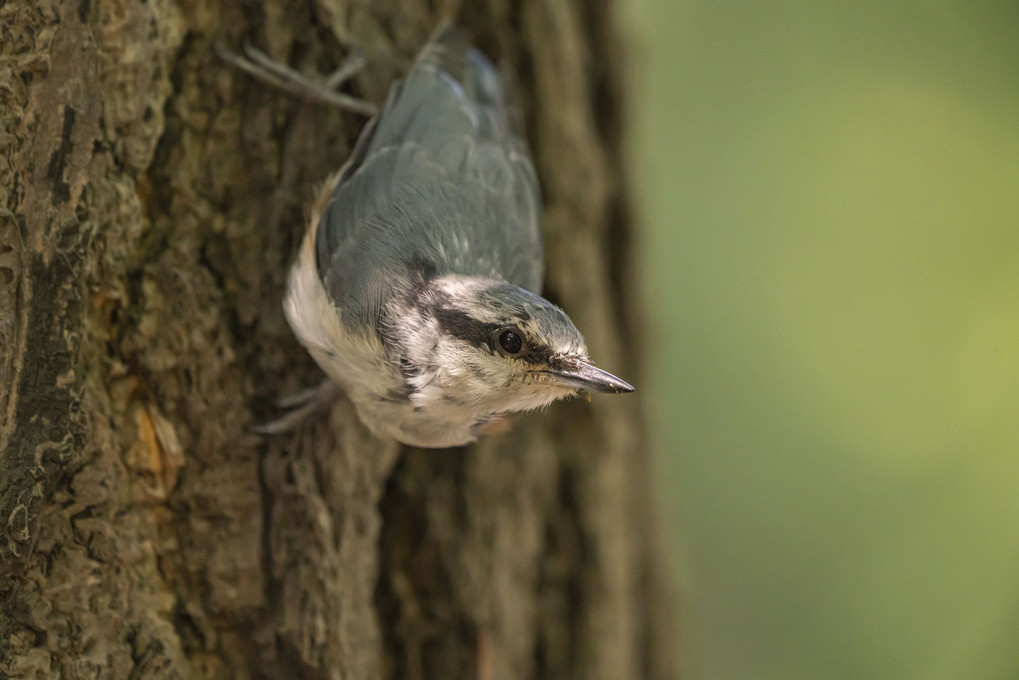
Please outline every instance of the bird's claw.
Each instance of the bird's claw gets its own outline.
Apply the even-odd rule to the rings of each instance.
[[[326,410],[337,398],[341,389],[336,383],[329,379],[325,379],[322,383],[279,398],[274,402],[277,407],[286,411],[279,417],[267,422],[251,426],[251,431],[263,435],[270,436],[286,434],[294,431],[311,417],[316,412]]]
[[[364,52],[358,48],[352,48],[348,56],[340,66],[323,79],[312,78],[272,58],[245,40],[242,55],[236,54],[217,42],[214,47],[218,56],[240,70],[266,83],[295,95],[332,105],[367,116],[374,115],[378,109],[374,104],[337,91],[340,86],[347,81],[365,65]]]

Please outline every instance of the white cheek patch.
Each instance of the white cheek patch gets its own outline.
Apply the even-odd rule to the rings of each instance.
[[[429,355],[421,358],[420,362],[412,358],[418,366],[426,365],[430,368],[414,376],[410,381],[414,389],[411,399],[418,406],[425,407],[442,403],[450,407],[457,404],[467,407],[472,407],[484,401],[509,380],[509,370],[505,363],[490,353],[455,337],[446,335],[441,337],[430,349]]]
[[[436,367],[433,356],[435,340],[438,335],[438,324],[434,318],[421,316],[417,311],[401,304],[394,303],[390,316],[394,321],[392,333],[401,340],[402,349],[415,372],[404,376],[412,390],[411,397],[416,405],[431,388],[436,376]]]

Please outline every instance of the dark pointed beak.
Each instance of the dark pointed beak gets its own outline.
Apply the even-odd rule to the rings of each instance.
[[[633,386],[621,379],[582,360],[571,360],[565,362],[558,368],[545,371],[544,375],[550,384],[605,393],[627,393],[636,390]]]

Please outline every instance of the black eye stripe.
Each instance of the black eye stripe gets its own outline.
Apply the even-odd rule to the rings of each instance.
[[[460,310],[444,308],[438,308],[433,312],[441,330],[446,333],[477,346],[489,346],[491,341],[492,333],[501,326],[479,322]]]
[[[533,364],[546,364],[551,360],[553,353],[550,348],[543,344],[532,344],[518,327],[501,324],[482,323],[460,310],[439,307],[432,312],[442,331],[476,346],[487,348],[491,351],[515,358]],[[521,347],[515,354],[507,352],[500,346],[499,337],[507,329],[513,332],[521,339]]]

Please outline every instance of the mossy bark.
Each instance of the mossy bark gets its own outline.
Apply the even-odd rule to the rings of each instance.
[[[456,12],[479,46],[516,72],[544,195],[549,296],[568,310],[603,365],[631,377],[639,358],[620,123],[620,51],[610,9],[599,0],[553,0],[426,3],[391,0],[226,1],[16,0],[0,6],[0,676],[14,678],[460,678],[675,678],[676,660],[668,594],[648,490],[649,472],[637,397],[580,399],[516,421],[514,430],[463,450],[417,451],[372,438],[343,400],[292,435],[264,440],[245,428],[272,414],[271,399],[317,382],[321,374],[287,330],[280,304],[286,270],[303,230],[304,209],[319,182],[343,162],[364,120],[355,115],[298,100],[250,80],[215,57],[215,42],[237,47],[246,38],[304,72],[324,72],[342,60],[345,44],[361,46],[369,63],[351,84],[359,95],[378,103],[442,14]]]

